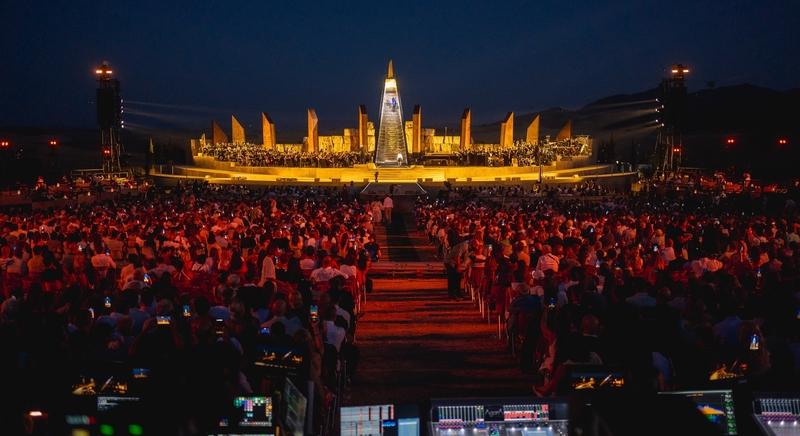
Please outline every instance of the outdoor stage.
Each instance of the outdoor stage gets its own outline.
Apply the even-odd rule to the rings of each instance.
[[[527,184],[539,182],[540,167],[506,167],[412,166],[401,168],[378,168],[373,164],[357,165],[350,168],[282,167],[260,167],[238,166],[230,162],[221,162],[208,157],[194,156],[194,165],[159,166],[152,170],[152,175],[163,182],[191,179],[199,179],[222,184],[240,183],[249,184],[341,184],[345,183],[364,184],[375,181],[376,171],[379,183],[408,183],[441,184],[447,182],[455,184]],[[593,180],[598,183],[620,185],[629,184],[636,173],[614,173],[614,165],[594,164],[590,160],[559,161],[557,164],[543,167],[541,172],[543,181],[549,184],[573,184]]]

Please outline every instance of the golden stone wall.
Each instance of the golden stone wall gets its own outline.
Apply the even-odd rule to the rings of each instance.
[[[317,150],[323,152],[339,152],[344,151],[345,143],[345,137],[340,135],[333,135],[329,136],[318,136],[318,146]]]
[[[343,132],[344,140],[344,149],[341,151],[351,152],[349,151],[357,152],[361,150],[360,145],[360,136],[359,129],[355,128],[345,128]]]
[[[415,152],[413,145],[414,129],[415,125],[413,121],[405,121],[403,124],[404,128],[404,132],[406,139],[406,143],[412,145],[411,153]]]
[[[376,130],[374,122],[368,122],[367,126],[368,136],[368,152],[373,153],[376,147]]]
[[[454,153],[460,150],[461,139],[460,135],[435,135],[431,137],[430,147],[429,149],[431,153]]]
[[[431,152],[433,144],[433,138],[435,135],[435,129],[429,128],[422,128],[422,151],[427,152]]]

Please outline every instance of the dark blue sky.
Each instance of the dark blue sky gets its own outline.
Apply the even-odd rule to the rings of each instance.
[[[366,103],[374,120],[387,60],[394,59],[405,110],[419,103],[428,123],[456,122],[464,106],[472,106],[475,122],[494,121],[510,110],[522,113],[554,106],[576,107],[609,94],[635,92],[655,85],[670,62],[683,61],[692,66],[690,87],[696,89],[713,79],[719,86],[746,82],[781,89],[800,87],[800,2],[763,0],[579,2],[547,1],[333,1],[321,3],[310,1],[191,1],[1,1],[0,125],[94,126],[93,67],[107,58],[122,82],[124,99],[190,107],[186,110],[160,109],[165,121],[180,125],[205,125],[208,119],[235,112],[247,123],[254,123],[260,110],[268,111],[280,126],[303,126],[306,107],[316,107],[321,124],[355,122],[356,104]],[[132,123],[147,125],[149,118],[130,115]],[[155,107],[130,104],[131,110],[148,111]]]

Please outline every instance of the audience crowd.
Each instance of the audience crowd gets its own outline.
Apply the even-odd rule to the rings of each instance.
[[[513,205],[528,198],[555,197],[565,198],[578,197],[595,197],[612,195],[613,191],[590,180],[579,184],[571,185],[542,185],[536,184],[529,188],[522,185],[499,185],[481,186],[451,187],[445,191],[440,191],[443,199],[464,201],[469,200],[478,200],[485,202],[499,201],[504,202],[509,201]]]
[[[367,284],[366,272],[380,253],[374,238],[371,206],[359,203],[347,187],[330,189],[289,187],[260,189],[195,183],[168,188],[149,188],[144,196],[60,210],[0,212],[0,288],[3,292],[0,310],[0,364],[6,377],[4,405],[9,413],[49,397],[57,405],[80,377],[95,377],[99,387],[114,368],[146,368],[154,381],[151,399],[166,408],[156,408],[152,418],[164,419],[164,434],[211,431],[233,396],[267,390],[253,365],[270,349],[291,349],[302,358],[294,382],[303,391],[312,380],[318,405],[330,405],[339,377],[352,377],[358,352],[353,343],[359,293]],[[10,413],[4,428],[16,428],[20,414]],[[338,372],[345,357],[349,363],[346,375]],[[168,427],[189,423],[195,430]]]
[[[43,177],[39,177],[33,185],[18,184],[17,186],[0,191],[0,201],[12,198],[24,198],[34,201],[40,201],[70,199],[75,199],[81,196],[100,195],[104,193],[133,194],[145,191],[148,187],[147,182],[134,178],[113,178],[100,175],[71,176],[65,176],[53,183],[46,183]]]
[[[797,190],[784,195],[762,196],[664,191],[632,196],[608,196],[598,199],[564,198],[558,195],[530,196],[514,201],[492,201],[479,195],[483,188],[419,202],[416,211],[419,226],[437,246],[447,271],[450,297],[463,298],[462,289],[471,289],[501,321],[523,370],[536,374],[534,392],[544,396],[559,391],[576,365],[599,365],[623,368],[636,388],[658,390],[703,387],[713,380],[745,378],[758,389],[796,387],[800,369],[800,221],[795,202]]]
[[[99,382],[133,368],[145,368],[153,382],[147,395],[157,407],[149,418],[160,422],[163,433],[211,433],[234,396],[269,391],[272,376],[257,364],[267,356],[300,356],[287,364],[295,385],[316,402],[315,422],[324,422],[326,406],[335,405],[341,380],[357,376],[358,349],[354,343],[361,293],[371,286],[366,271],[381,257],[373,226],[392,217],[393,200],[358,202],[354,188],[279,187],[259,188],[188,183],[171,187],[137,186],[138,195],[120,196],[111,201],[52,210],[0,210],[0,363],[7,379],[1,426],[15,430],[25,409],[63,403],[57,392],[67,393],[90,377]],[[745,379],[757,389],[795,386],[800,377],[800,217],[796,207],[797,190],[772,194],[654,189],[635,195],[614,195],[591,182],[568,188],[508,186],[448,188],[434,199],[420,199],[415,210],[418,226],[430,238],[445,265],[451,299],[475,295],[500,322],[522,370],[532,373],[536,395],[558,394],[576,366],[587,365],[624,369],[627,383],[637,389],[662,390],[697,387],[716,380]],[[31,189],[51,191],[46,185]]]

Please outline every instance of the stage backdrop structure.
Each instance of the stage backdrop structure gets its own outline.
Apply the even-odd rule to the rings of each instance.
[[[388,65],[388,70],[384,85],[384,89],[381,104],[381,114],[375,154],[375,164],[380,167],[406,167],[408,162],[408,154],[402,114],[402,106],[391,60]]]

